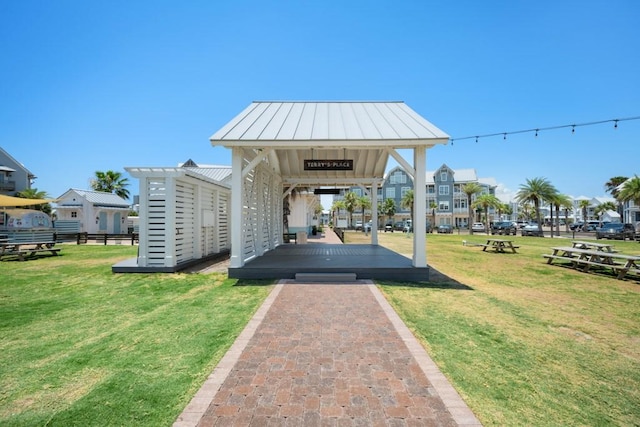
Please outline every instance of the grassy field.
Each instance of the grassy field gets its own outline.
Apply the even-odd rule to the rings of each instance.
[[[171,425],[269,292],[271,283],[228,280],[225,274],[111,274],[110,265],[135,255],[136,247],[64,245],[60,257],[45,257],[24,262],[0,262],[0,426]],[[481,243],[486,236],[427,235],[427,263],[439,272],[429,284],[379,283],[382,291],[485,425],[590,425],[640,425],[640,281],[621,280],[546,264],[541,255],[557,243],[549,238],[515,237],[519,254],[495,254],[462,244],[462,240]],[[411,254],[412,240],[401,233],[380,233],[380,243],[400,253]],[[616,248],[625,253],[640,254],[640,243],[615,241]],[[362,233],[347,233],[347,243],[368,242]]]
[[[482,251],[480,247],[463,246],[462,240],[485,244],[487,236],[447,235],[427,235],[427,259],[430,266],[447,276],[442,282],[422,285],[403,283],[382,283],[380,287],[395,309],[424,345],[429,353],[485,425],[567,426],[640,425],[640,280],[618,280],[607,275],[579,272],[572,269],[547,264],[541,254],[550,253],[549,247],[561,245],[557,239],[518,236],[513,238],[520,247],[518,254],[499,254]],[[412,253],[411,240],[401,233],[380,233],[380,244],[404,254]],[[616,241],[614,246],[623,253],[640,254],[640,243]],[[347,233],[347,243],[366,242],[362,233]]]
[[[0,266],[0,426],[170,426],[184,408],[267,295],[271,287],[267,283],[230,281],[225,274],[137,274],[115,275],[111,273],[111,264],[135,256],[137,248],[129,246],[64,245],[59,257],[44,257],[23,262],[1,261]]]

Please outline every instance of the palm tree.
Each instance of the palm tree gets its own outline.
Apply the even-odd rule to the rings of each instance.
[[[395,201],[390,198],[388,198],[384,200],[382,207],[380,211],[386,216],[387,216],[390,221],[392,221],[396,211]]]
[[[411,225],[414,226],[413,217],[414,196],[414,192],[413,190],[409,190],[407,191],[406,191],[402,198],[401,203],[401,207],[405,209],[409,209],[410,213]]]
[[[565,223],[565,231],[569,233],[569,225],[568,216],[569,212],[572,212],[574,207],[573,202],[573,201],[568,195],[566,200],[562,200],[560,204],[563,209],[564,209]]]
[[[629,178],[621,176],[617,176],[611,178],[606,182],[604,186],[607,192],[608,192],[618,201],[618,205],[616,209],[621,216],[623,215],[622,206],[622,202],[618,199],[619,191],[619,186],[625,182]]]
[[[21,198],[27,199],[42,200],[48,198],[48,194],[44,191],[40,191],[36,188],[29,188],[16,193],[16,197]],[[32,209],[41,211],[51,216],[52,209],[51,205],[48,203],[43,203],[26,206]]]
[[[500,201],[496,196],[489,194],[483,194],[476,198],[473,204],[475,208],[481,207],[485,213],[485,232],[489,233],[488,232],[488,228],[489,220],[488,211],[490,207],[495,207],[502,203]]]
[[[349,191],[344,196],[343,200],[345,208],[349,214],[349,228],[352,228],[353,224],[352,223],[352,216],[354,212],[358,205],[358,196],[356,193]]]
[[[461,187],[461,191],[467,195],[468,213],[468,221],[469,233],[473,234],[471,227],[472,222],[473,224],[473,217],[472,196],[482,191],[482,187],[478,183],[474,182],[469,183],[465,184]]]
[[[365,227],[366,220],[365,217],[365,210],[371,209],[371,202],[370,198],[364,195],[359,197],[358,196],[357,202],[362,211],[362,218],[363,230]]]
[[[545,178],[538,177],[531,179],[527,179],[525,184],[521,185],[516,195],[516,199],[520,202],[529,201],[533,203],[535,211],[539,231],[542,232],[542,223],[540,213],[540,206],[541,202],[550,200],[557,192],[556,188]]]
[[[431,201],[429,205],[430,210],[431,208],[432,214],[432,221],[429,232],[430,231],[432,231],[435,226],[436,216],[435,211],[438,206],[435,201]]]
[[[123,178],[121,173],[109,170],[105,172],[97,171],[95,173],[95,178],[90,181],[91,188],[96,191],[102,192],[113,193],[124,199],[129,199],[129,191],[125,188],[129,185],[127,178]]]
[[[530,221],[534,213],[533,211],[533,207],[529,201],[519,202],[520,209],[519,218],[523,220]]]
[[[590,204],[589,200],[580,200],[579,204],[578,205],[581,210],[583,219],[583,225],[586,225],[587,221],[587,209],[589,208]]]
[[[334,200],[331,208],[332,216],[332,220],[334,227],[337,227],[337,221],[336,216],[339,211],[345,209],[345,205],[343,200]]]
[[[560,209],[564,209],[565,227],[566,231],[568,231],[568,220],[567,222],[568,213],[573,207],[572,199],[568,195],[562,194],[556,194],[553,199],[553,203],[555,207],[556,211],[556,221],[557,219],[556,235],[560,236],[560,226],[559,215]]]
[[[637,174],[633,177],[626,181],[622,186],[618,195],[618,199],[622,202],[633,202],[636,207],[640,207],[640,178]]]

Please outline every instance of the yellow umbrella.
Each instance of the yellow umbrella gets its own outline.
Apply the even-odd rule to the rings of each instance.
[[[11,207],[28,206],[49,203],[58,201],[56,199],[33,199],[21,198],[3,195],[0,195],[0,207]]]

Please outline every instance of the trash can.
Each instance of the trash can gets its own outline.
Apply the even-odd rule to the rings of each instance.
[[[306,244],[307,242],[307,232],[305,231],[297,231],[296,236],[296,243],[299,244]]]

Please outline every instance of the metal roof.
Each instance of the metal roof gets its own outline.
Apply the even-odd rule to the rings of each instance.
[[[269,160],[285,181],[326,183],[330,181],[341,182],[360,179],[383,178],[386,167],[390,149],[397,148],[429,147],[448,142],[449,136],[411,109],[403,102],[253,102],[243,111],[210,137],[213,146],[242,147],[257,149],[274,148],[275,158]],[[303,169],[303,160],[339,160],[354,159],[353,171],[311,171]]]
[[[123,168],[134,178],[153,177],[184,177],[186,176],[219,185],[226,188],[230,188],[231,166],[215,166],[201,167],[127,167]]]
[[[449,136],[422,117],[402,102],[253,102],[242,112],[212,136],[210,140],[218,145],[239,145],[243,141],[294,141],[298,142],[309,141],[364,141],[368,142],[379,141],[412,141],[411,147],[419,140],[445,140],[439,143],[446,143]]]
[[[65,197],[70,192],[74,192],[80,196],[85,198],[88,202],[94,205],[113,207],[128,207],[129,203],[124,199],[117,195],[112,193],[75,189],[70,189],[67,193],[63,194],[60,198],[59,206],[66,206]]]

